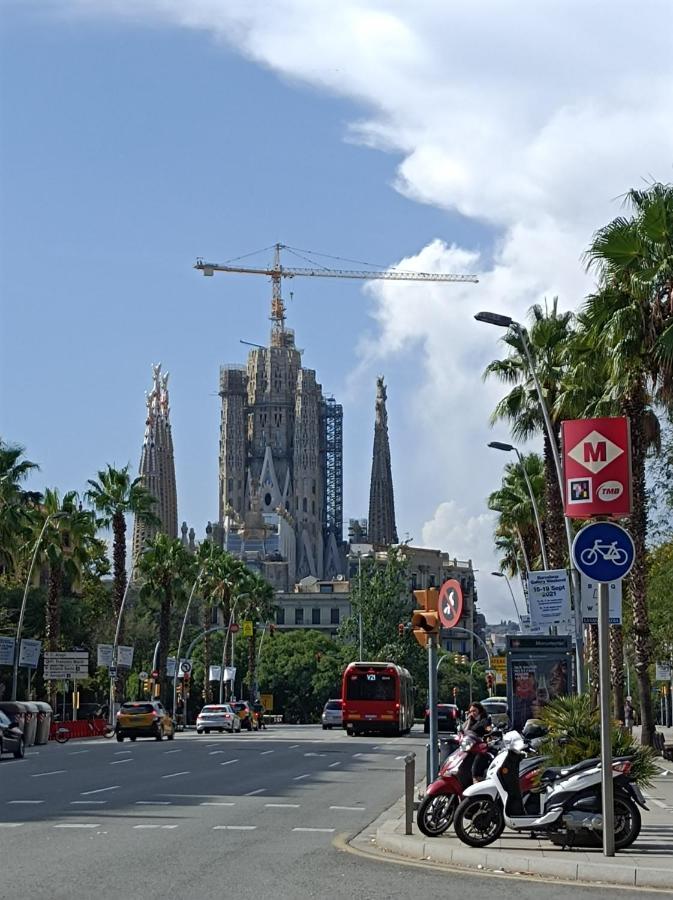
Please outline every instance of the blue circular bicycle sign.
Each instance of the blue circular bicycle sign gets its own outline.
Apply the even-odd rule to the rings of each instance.
[[[579,531],[573,542],[572,550],[573,560],[577,569],[588,578],[598,582],[610,583],[624,578],[631,570],[635,557],[635,547],[630,534],[622,527],[611,522],[596,522],[586,526]]]

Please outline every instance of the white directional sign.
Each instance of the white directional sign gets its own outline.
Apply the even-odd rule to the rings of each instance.
[[[14,661],[14,652],[15,642],[14,638],[0,636],[0,665],[12,666]]]
[[[598,624],[598,582],[581,575],[581,597],[582,619],[584,624]],[[609,599],[609,624],[621,624],[622,596],[622,580],[608,583]]]
[[[30,639],[22,639],[20,645],[19,666],[32,668],[36,668],[38,664],[41,650],[41,641]]]
[[[44,655],[44,680],[84,679],[88,677],[89,655],[87,651],[53,652],[46,651]]]

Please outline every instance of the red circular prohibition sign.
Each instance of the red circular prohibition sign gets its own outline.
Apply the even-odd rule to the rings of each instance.
[[[443,626],[448,629],[455,627],[460,619],[463,611],[463,596],[460,583],[454,579],[450,579],[442,584],[438,599],[438,611],[440,620]]]

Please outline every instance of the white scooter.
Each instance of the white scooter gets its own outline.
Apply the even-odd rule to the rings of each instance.
[[[495,842],[506,826],[516,831],[543,835],[564,846],[578,844],[599,846],[602,840],[601,759],[590,759],[570,767],[548,768],[541,772],[538,789],[523,796],[520,789],[519,768],[528,747],[519,732],[511,731],[503,737],[503,749],[490,764],[485,780],[468,787],[464,792],[464,798],[455,812],[454,829],[459,838],[469,846],[483,847]],[[631,845],[640,833],[641,819],[637,804],[647,810],[642,793],[630,777],[631,763],[629,758],[621,757],[613,761],[615,828],[615,849],[622,849]]]

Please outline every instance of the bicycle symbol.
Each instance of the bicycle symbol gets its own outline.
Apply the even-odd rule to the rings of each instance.
[[[591,566],[595,565],[600,557],[605,560],[613,563],[618,566],[626,565],[629,556],[625,550],[617,546],[617,541],[602,543],[599,539],[595,539],[593,547],[586,547],[580,554],[580,561],[586,565]]]

